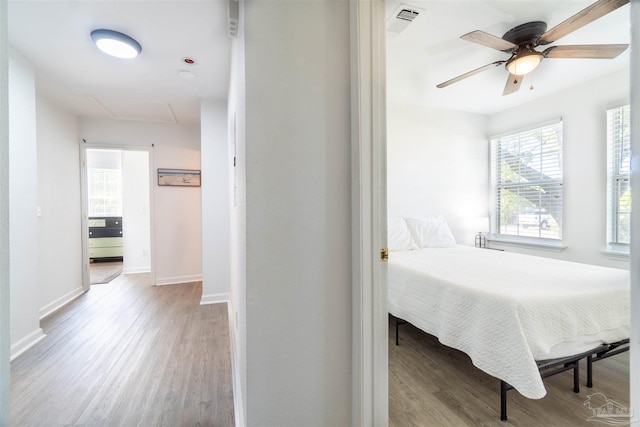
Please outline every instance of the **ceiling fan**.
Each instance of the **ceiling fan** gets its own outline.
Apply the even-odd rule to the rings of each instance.
[[[508,31],[500,38],[479,30],[473,31],[462,36],[462,39],[496,49],[512,55],[509,59],[496,61],[441,83],[436,86],[442,88],[484,71],[504,64],[509,75],[502,95],[511,94],[518,91],[524,76],[534,70],[544,58],[570,58],[611,59],[616,57],[628,48],[628,44],[577,45],[551,46],[542,51],[535,50],[536,47],[550,44],[572,32],[607,14],[628,3],[631,0],[600,0],[547,31],[547,23],[540,21],[529,22],[517,26]]]

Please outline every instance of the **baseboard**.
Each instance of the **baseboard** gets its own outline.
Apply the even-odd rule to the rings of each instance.
[[[240,375],[238,354],[236,344],[236,326],[235,319],[232,319],[232,315],[231,304],[228,302],[227,307],[229,319],[229,328],[232,378],[234,404],[235,426],[238,427],[245,427],[242,383]]]
[[[122,273],[120,274],[135,274],[146,273],[150,273],[150,267],[146,266],[148,267],[138,267],[123,269]]]
[[[195,282],[202,281],[202,275],[195,275],[191,276],[185,276],[165,278],[156,278],[155,286],[159,286],[170,285]]]
[[[224,294],[216,294],[202,295],[200,303],[200,305],[212,304],[221,303],[229,303],[230,297],[231,296],[227,293],[222,293]]]
[[[12,361],[46,337],[41,328],[38,328],[17,342],[11,345],[11,353],[10,360]]]
[[[39,319],[41,320],[45,317],[51,314],[63,306],[67,304],[85,292],[84,287],[79,287],[66,294],[52,302],[39,309]]]

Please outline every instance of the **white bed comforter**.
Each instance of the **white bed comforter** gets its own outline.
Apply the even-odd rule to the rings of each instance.
[[[437,337],[441,343],[460,350],[469,355],[474,365],[491,375],[507,382],[526,397],[534,399],[542,398],[546,393],[535,360],[548,353],[554,345],[574,340],[580,336],[618,329],[630,323],[629,271],[506,252],[480,249],[458,245],[451,248],[424,249],[391,253],[388,274],[388,307],[390,313]],[[629,336],[621,336],[612,341],[624,339]]]

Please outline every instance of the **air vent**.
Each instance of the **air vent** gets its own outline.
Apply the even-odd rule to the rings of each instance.
[[[400,12],[396,17],[396,18],[409,21],[413,21],[419,14],[419,12],[413,10],[405,9],[404,9],[400,11]]]
[[[394,33],[400,33],[404,31],[423,11],[423,10],[412,6],[400,5],[390,17],[387,22],[387,31]]]

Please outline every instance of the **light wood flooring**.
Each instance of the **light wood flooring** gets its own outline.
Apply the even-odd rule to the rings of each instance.
[[[148,274],[120,275],[108,284],[92,286],[91,290],[41,322],[46,338],[12,362],[11,403],[11,426],[234,426],[234,417],[227,304],[200,305],[201,283],[150,287]]]
[[[580,393],[573,393],[573,372],[568,371],[544,380],[548,394],[541,400],[531,400],[523,397],[515,390],[508,391],[508,421],[500,422],[500,381],[474,367],[466,354],[440,344],[435,337],[426,334],[409,324],[400,326],[400,346],[395,345],[395,320],[389,320],[389,427],[501,426],[552,427],[588,426],[605,424],[586,420],[594,414],[584,403],[590,394],[599,392],[625,407],[629,407],[629,363],[628,352],[594,363],[594,386],[590,389],[586,387],[586,362],[581,364]]]

